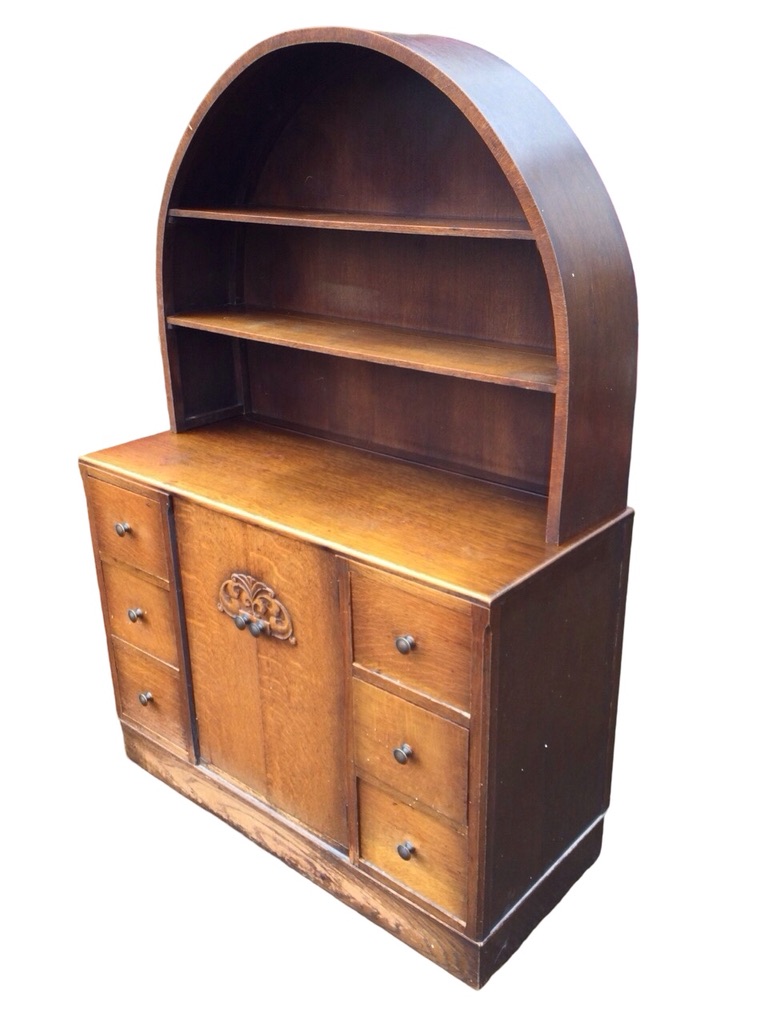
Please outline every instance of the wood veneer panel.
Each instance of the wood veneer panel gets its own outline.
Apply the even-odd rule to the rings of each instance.
[[[263,226],[243,227],[243,302],[258,308],[299,312],[468,338],[502,341],[541,349],[554,356],[551,307],[543,269],[536,246],[529,241],[431,236],[427,235],[331,231]]]
[[[539,565],[558,556],[562,550],[544,543],[544,501],[509,489],[264,426],[235,421],[179,434],[166,432],[85,456],[84,464],[122,473],[137,481],[189,497],[252,522],[305,538],[343,554],[390,569],[405,571],[426,582],[439,584],[460,594],[486,600]]]
[[[445,95],[411,68],[376,51],[348,46],[334,49],[337,61],[334,71],[305,96],[272,148],[249,195],[249,204],[367,212],[520,219],[520,206],[484,141]]]

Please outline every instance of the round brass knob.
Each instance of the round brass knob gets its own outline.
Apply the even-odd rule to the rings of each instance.
[[[248,618],[242,614],[238,614],[233,620],[236,627],[240,630],[245,630],[248,624]]]
[[[415,649],[416,643],[412,635],[401,635],[395,638],[395,645],[397,649],[401,654],[406,655]]]
[[[143,692],[139,692],[138,699],[141,704],[146,707],[149,703],[153,701],[153,696],[151,692],[147,691]]]
[[[411,842],[407,840],[397,846],[396,849],[399,856],[404,860],[410,860],[415,851],[415,847]]]
[[[255,620],[251,620],[248,624],[248,628],[251,634],[256,637],[267,631],[267,622],[257,619]]]
[[[413,754],[412,748],[408,744],[404,743],[398,747],[394,748],[392,752],[395,759],[399,764],[404,765]]]
[[[131,532],[131,526],[126,522],[116,522],[114,525],[114,529],[118,536],[122,538]]]
[[[140,608],[130,608],[127,613],[129,620],[133,623],[137,622],[144,617],[144,611]]]

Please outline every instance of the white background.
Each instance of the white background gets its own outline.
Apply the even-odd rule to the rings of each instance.
[[[764,969],[765,665],[764,450],[765,84],[757,4],[548,2],[523,6],[476,1],[465,7],[407,2],[196,2],[34,4],[2,19],[2,389],[4,500],[2,510],[2,886],[0,1010],[5,1021],[158,1021],[338,1018],[415,1023],[487,1018],[526,1021],[765,1020]],[[640,301],[641,357],[630,503],[637,508],[611,810],[601,859],[480,994],[466,987],[126,761],[116,723],[84,502],[76,463],[77,455],[168,427],[155,313],[154,252],[157,211],[171,159],[190,115],[222,72],[251,45],[280,31],[317,23],[460,37],[495,52],[532,79],[559,108],[589,151],[614,200],[635,263]]]

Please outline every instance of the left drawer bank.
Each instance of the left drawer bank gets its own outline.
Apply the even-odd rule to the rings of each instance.
[[[191,705],[187,681],[183,618],[176,576],[175,543],[169,495],[80,464],[85,487],[117,708],[122,724],[158,741],[186,759],[195,760]]]

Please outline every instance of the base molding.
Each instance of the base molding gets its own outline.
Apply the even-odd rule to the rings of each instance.
[[[604,822],[600,819],[493,929],[482,942],[475,941],[404,897],[394,893],[353,865],[343,852],[201,766],[192,764],[127,726],[123,728],[127,756],[145,770],[242,833],[312,881],[472,987],[479,988],[511,957],[525,939],[599,856]]]

